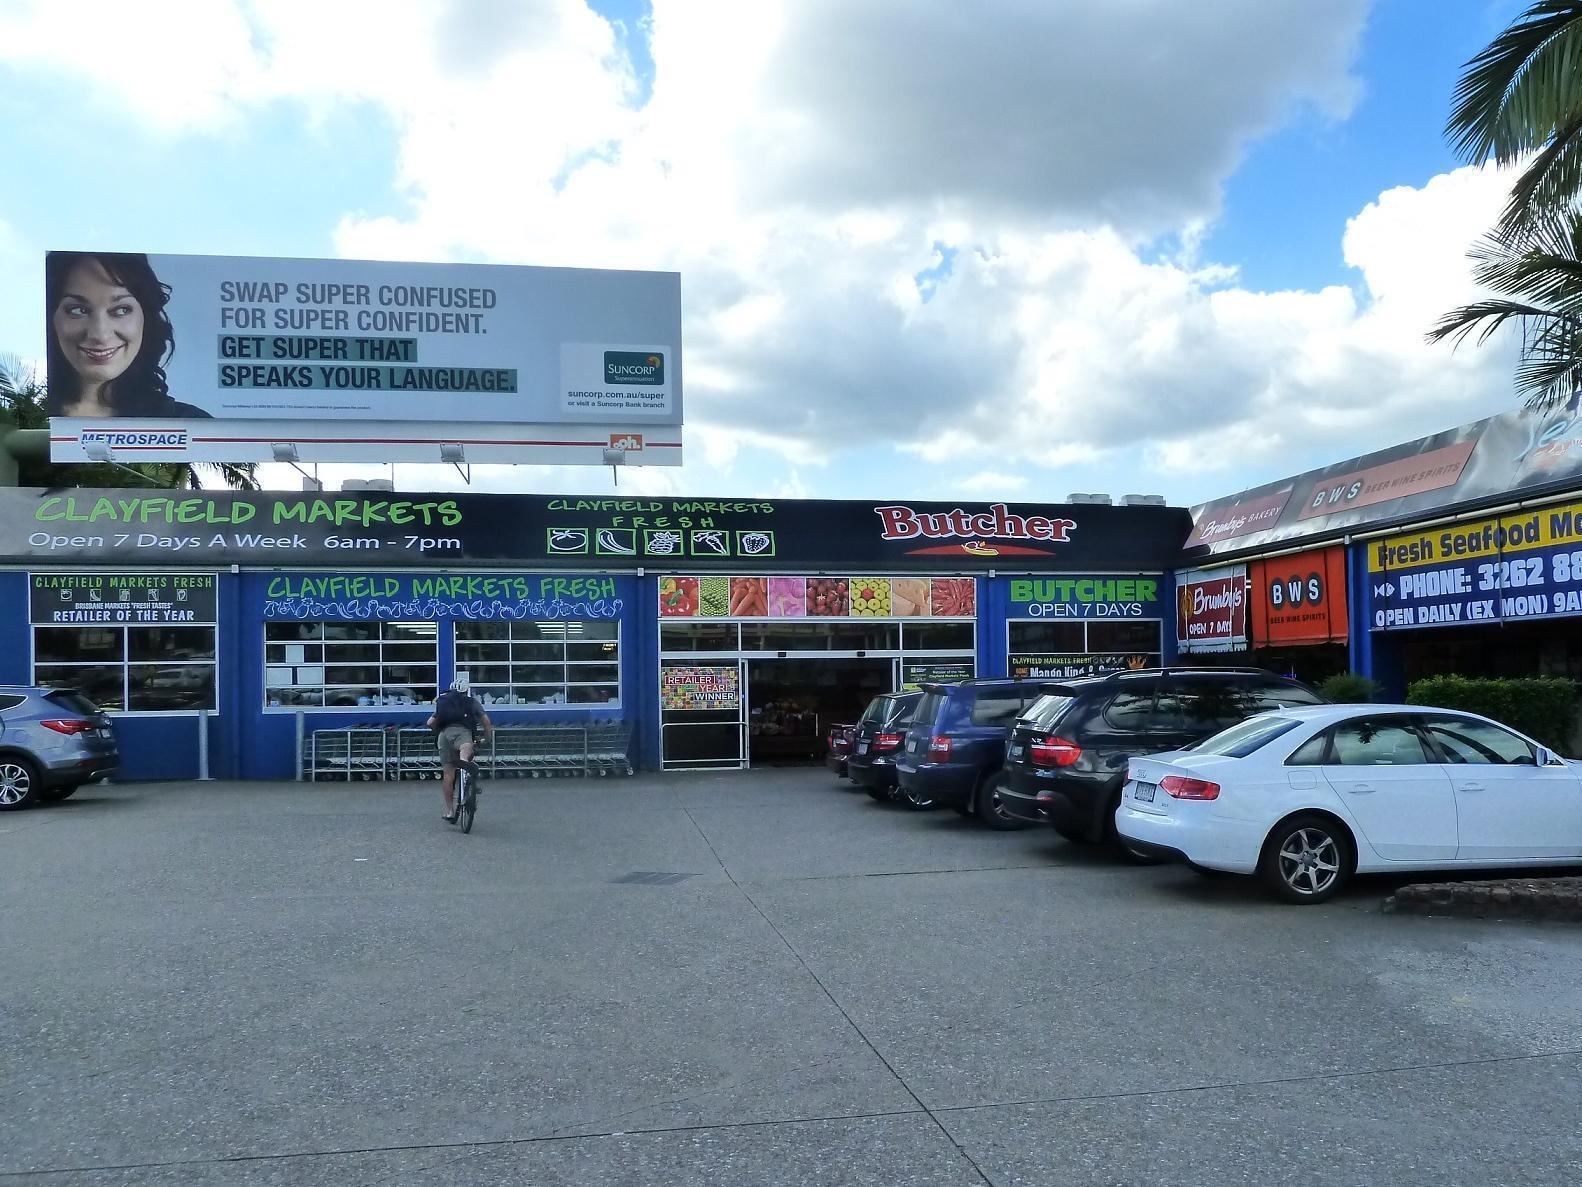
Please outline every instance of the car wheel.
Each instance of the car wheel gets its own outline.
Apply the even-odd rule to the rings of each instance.
[[[1024,822],[1008,814],[1001,801],[999,790],[1003,777],[1003,772],[996,771],[988,773],[980,783],[973,800],[976,816],[991,829],[1006,831],[1018,829],[1024,826]]]
[[[1355,862],[1351,841],[1344,831],[1328,818],[1314,814],[1295,816],[1276,827],[1266,842],[1259,866],[1259,877],[1278,896],[1289,903],[1314,904],[1328,900],[1349,881]]]
[[[927,793],[904,787],[899,787],[895,796],[897,800],[913,810],[922,811],[931,810],[938,806],[936,800]]]
[[[0,759],[0,810],[15,810],[29,806],[38,800],[40,780],[37,770],[32,763],[23,758],[8,756]]]
[[[42,789],[39,793],[40,799],[46,802],[63,800],[70,797],[79,789],[80,785],[66,785]]]

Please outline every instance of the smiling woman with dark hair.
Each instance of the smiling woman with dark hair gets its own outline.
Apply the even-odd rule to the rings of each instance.
[[[163,365],[174,349],[174,332],[165,310],[171,290],[156,277],[145,254],[52,252],[46,261],[46,290],[50,322],[48,338],[48,396],[45,407],[50,415],[76,418],[126,416],[149,418],[209,417],[208,412],[170,397]]]

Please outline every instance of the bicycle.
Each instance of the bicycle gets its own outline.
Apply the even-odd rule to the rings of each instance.
[[[454,823],[459,824],[463,833],[470,833],[476,810],[478,769],[474,761],[464,761],[457,764],[455,788],[455,818]]]

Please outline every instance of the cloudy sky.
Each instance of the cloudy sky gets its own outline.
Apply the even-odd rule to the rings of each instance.
[[[1437,314],[1471,296],[1464,251],[1495,218],[1505,181],[1452,158],[1441,133],[1458,69],[1525,6],[1500,0],[758,0],[0,0],[0,352],[43,355],[42,253],[65,247],[242,255],[325,256],[677,270],[682,276],[687,392],[686,466],[623,472],[621,492],[775,496],[1060,500],[1071,491],[1157,492],[1186,505],[1511,407],[1511,344],[1455,351],[1422,342]],[[474,488],[608,493],[607,469],[475,469]],[[403,465],[396,479],[407,490],[460,484],[454,470]],[[267,467],[271,485],[300,486],[290,469]],[[379,472],[325,467],[326,479]]]

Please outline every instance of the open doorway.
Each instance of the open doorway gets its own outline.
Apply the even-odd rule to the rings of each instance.
[[[855,722],[872,697],[894,690],[894,659],[857,658],[752,659],[747,665],[749,762],[754,766],[819,762],[822,758],[828,726],[834,722]]]

